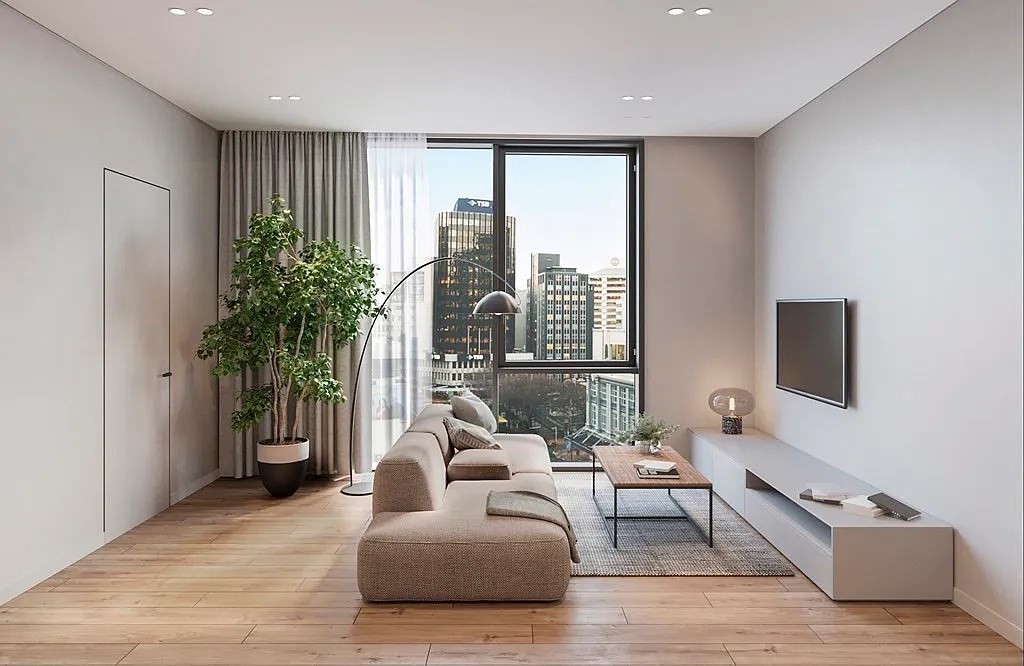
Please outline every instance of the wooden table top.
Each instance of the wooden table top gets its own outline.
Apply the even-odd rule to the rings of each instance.
[[[646,453],[644,447],[620,446],[596,446],[593,450],[598,461],[601,465],[613,487],[621,489],[634,488],[685,488],[708,489],[712,488],[712,482],[705,477],[677,452],[666,445],[659,454]],[[658,460],[675,462],[679,473],[679,479],[651,478],[641,478],[636,474],[634,463],[641,460]]]

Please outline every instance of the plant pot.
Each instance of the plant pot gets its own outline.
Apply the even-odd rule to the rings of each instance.
[[[260,479],[268,492],[275,497],[288,497],[294,494],[302,484],[307,470],[309,454],[309,440],[302,438],[296,440],[289,440],[284,443],[273,443],[270,439],[257,443],[257,460]]]
[[[659,440],[645,440],[640,443],[645,447],[645,452],[651,454],[659,454],[662,449],[662,442]]]

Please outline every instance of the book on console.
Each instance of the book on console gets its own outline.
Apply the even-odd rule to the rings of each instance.
[[[814,497],[819,499],[840,500],[845,499],[855,494],[835,484],[820,482],[811,482],[809,489]]]
[[[802,499],[830,504],[839,505],[844,500],[852,496],[853,494],[833,484],[825,483],[812,483],[809,488],[800,493],[800,498]]]
[[[835,505],[837,506],[841,504],[841,500],[825,499],[814,496],[810,488],[800,492],[799,497],[801,500],[814,501],[821,503]]]

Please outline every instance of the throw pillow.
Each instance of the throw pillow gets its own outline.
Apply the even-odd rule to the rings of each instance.
[[[496,433],[498,428],[497,421],[493,413],[481,399],[471,392],[467,392],[461,395],[452,397],[451,404],[455,418],[476,425],[485,429],[490,433]]]
[[[470,449],[500,449],[500,446],[487,430],[477,425],[446,416],[442,420],[448,432],[450,442],[457,450]]]

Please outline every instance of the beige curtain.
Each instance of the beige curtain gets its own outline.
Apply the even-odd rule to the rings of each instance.
[[[296,222],[309,240],[333,239],[344,245],[356,244],[370,255],[370,229],[366,136],[362,133],[254,131],[227,131],[221,136],[219,240],[219,287],[221,294],[227,289],[234,260],[232,241],[246,233],[248,219],[254,212],[269,210],[269,199],[273,193],[283,194],[294,213]],[[304,414],[305,434],[310,440],[310,474],[349,475],[348,448],[351,408],[359,399],[355,459],[356,472],[370,471],[370,443],[361,444],[368,407],[370,384],[367,368],[373,366],[367,355],[358,397],[350,394],[363,337],[335,354],[335,377],[341,381],[349,401],[343,404],[307,406]],[[230,429],[230,418],[239,391],[250,383],[263,383],[258,370],[241,377],[222,379],[220,386],[220,466],[222,474],[238,478],[257,474],[255,443],[269,434],[269,423],[240,434]]]

